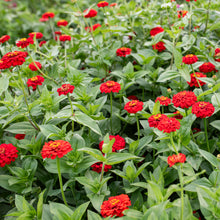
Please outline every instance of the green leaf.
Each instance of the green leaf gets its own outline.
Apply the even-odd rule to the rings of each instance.
[[[83,204],[78,207],[74,212],[70,219],[73,220],[81,220],[90,202],[87,202]]]
[[[211,125],[215,128],[219,130],[220,130],[220,120],[216,120],[210,123],[210,125]]]
[[[78,151],[82,151],[88,154],[89,154],[98,160],[102,162],[106,162],[105,163],[107,162],[106,158],[102,155],[101,151],[96,149],[90,148],[80,148],[82,149],[78,149]]]
[[[41,131],[42,132],[45,137],[46,135],[46,139],[50,139],[49,138],[53,140],[57,140],[61,139],[60,135],[61,133],[61,129],[60,129],[56,126],[52,124],[47,124],[45,125],[41,125],[39,126]]]
[[[132,219],[137,220],[141,220],[143,216],[142,212],[138,211],[139,210],[131,209],[130,208],[128,209],[123,212],[125,215],[127,217],[132,220]]]
[[[160,188],[158,184],[152,181],[148,181],[148,202],[150,206],[157,205],[163,201],[163,195]]]
[[[86,177],[76,177],[77,178],[75,178],[77,182],[78,180],[78,182],[86,187],[94,193],[97,193],[98,189],[96,188],[98,188],[95,184],[94,186],[94,181]]]
[[[8,128],[4,129],[6,131],[11,132],[9,133],[20,134],[34,134],[36,130],[34,128],[29,122],[23,121],[25,122],[21,122],[15,123],[9,126]]]
[[[157,78],[157,82],[165,82],[169,80],[173,79],[179,76],[179,73],[176,71],[170,70],[168,70],[166,71],[161,74],[160,75],[158,79]]]
[[[155,115],[160,113],[160,103],[158,100],[154,105],[152,114]]]
[[[45,189],[44,191],[39,194],[37,206],[37,219],[40,220],[42,219],[43,205],[43,198],[44,192],[47,190]]]
[[[118,164],[125,161],[129,160],[140,159],[144,159],[142,158],[141,158],[129,153],[113,153],[115,152],[107,154],[107,158],[105,159],[107,159],[106,164],[111,165]]]
[[[0,96],[1,96],[3,92],[7,90],[9,85],[9,78],[5,75],[6,76],[2,76],[0,79],[0,86],[1,84],[0,89]]]
[[[210,153],[201,149],[198,148],[198,150],[203,157],[210,163],[215,167],[218,169],[220,169],[220,161],[214,156]]]
[[[89,210],[87,211],[88,219],[89,220],[102,220],[102,218],[97,214]]]

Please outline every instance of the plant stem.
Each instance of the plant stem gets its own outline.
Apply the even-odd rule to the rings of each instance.
[[[66,42],[64,42],[64,47],[65,53],[64,57],[65,55],[65,69],[67,66],[67,62],[66,57],[67,55]]]
[[[209,16],[209,11],[211,3],[211,0],[209,0],[209,2],[207,12],[207,17],[205,25],[204,34],[206,33],[208,24]]]
[[[60,164],[60,160],[57,156],[56,160],[57,159],[56,163],[57,161],[57,168],[59,180],[61,192],[63,200],[66,206],[68,206],[68,204],[67,204],[63,189],[62,176],[61,175]]]
[[[189,26],[189,37],[191,34],[191,30],[192,16],[192,4],[190,1],[189,5],[190,3],[190,13]]]
[[[171,132],[170,135],[170,140],[175,152],[176,152],[177,155],[178,153],[178,152],[175,146],[173,139],[173,132]]]
[[[103,178],[104,172],[105,163],[103,161],[102,166],[102,168],[100,178],[100,183],[101,183]]]
[[[68,92],[67,96],[70,103],[72,116],[74,115],[74,111],[71,99],[70,98],[69,94]],[[72,119],[72,132],[74,132],[74,122]]]
[[[113,130],[112,117],[112,91],[110,94],[110,104],[111,108],[110,113],[111,114],[110,117],[110,122],[111,134],[113,134]]]
[[[135,114],[136,118],[137,125],[138,135],[138,142],[140,138],[140,131],[139,122],[137,114]]]
[[[178,165],[178,173],[180,182],[181,190],[181,209],[180,220],[181,220],[185,219],[183,218],[184,208],[184,195],[183,180],[182,169],[182,165],[181,163],[179,167]]]
[[[208,119],[204,118],[204,124],[205,134],[206,140],[208,151],[209,153],[210,151],[209,143],[208,139],[207,126],[207,120]]]

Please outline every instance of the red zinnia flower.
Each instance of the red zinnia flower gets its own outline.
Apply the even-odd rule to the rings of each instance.
[[[28,38],[23,38],[16,42],[16,46],[18,47],[25,48],[30,44],[33,44],[34,42],[32,38],[30,37]]]
[[[188,2],[193,1],[191,0],[185,0]],[[196,1],[198,0],[193,0]]]
[[[186,160],[186,156],[184,154],[180,153],[176,155],[174,153],[172,156],[168,156],[167,161],[167,162],[169,165],[171,167],[177,163],[184,163]]]
[[[16,134],[15,137],[16,139],[21,140],[25,138],[25,134]]]
[[[166,115],[162,114],[155,114],[157,115],[153,115],[148,118],[149,127],[152,127],[157,128],[158,125],[161,120],[168,118]]]
[[[103,165],[103,163],[102,162],[98,162],[92,165],[91,166],[92,170],[98,173],[100,173],[102,169]],[[110,165],[105,165],[104,168],[104,172],[106,172],[113,167]]]
[[[67,95],[69,93],[73,93],[73,91],[75,87],[72,85],[68,84],[64,84],[59,88],[58,87],[57,91],[60,97],[60,95]]]
[[[124,138],[118,135],[114,136],[113,135],[109,135],[109,140],[112,141],[110,140],[115,139],[115,141],[112,147],[112,152],[116,152],[117,151],[125,148],[125,145],[126,143]],[[102,148],[104,141],[101,141],[99,144],[99,148],[102,152]]]
[[[156,27],[152,29],[151,28],[150,35],[153,36],[154,36],[162,32],[164,32],[164,29],[161,27]]]
[[[55,31],[54,33],[57,35],[62,35],[61,31]]]
[[[183,10],[179,10],[181,11],[177,11],[178,15],[178,18],[185,17],[188,12],[189,11]]]
[[[113,92],[114,93],[118,93],[121,89],[121,85],[119,83],[112,81],[108,81],[106,82],[102,84],[101,83],[100,89],[101,93],[109,93]]]
[[[56,15],[52,12],[47,12],[43,14],[42,17],[43,19],[47,19],[52,18]]]
[[[120,217],[124,216],[123,213],[124,210],[128,209],[128,206],[131,206],[131,202],[128,196],[129,195],[122,194],[118,196],[109,197],[109,199],[108,200],[103,202],[101,206],[101,214],[104,218],[109,216],[111,217],[115,216]]]
[[[44,78],[38,75],[34,77],[33,77],[29,79],[28,79],[27,83],[28,87],[32,86],[34,92],[36,90],[37,86],[38,85],[42,85],[43,81],[44,83]]]
[[[117,50],[116,52],[117,56],[123,57],[127,57],[125,56],[130,54],[132,50],[129,48],[122,47],[122,48],[117,49]]]
[[[111,7],[117,6],[117,3],[114,3],[110,4],[110,8]]]
[[[39,21],[41,22],[45,22],[49,20],[49,18],[40,18]]]
[[[60,35],[59,38],[60,41],[71,41],[71,36],[67,35]]]
[[[4,144],[4,143],[0,145],[0,167],[4,167],[7,163],[8,165],[13,161],[15,161],[15,158],[19,157],[18,156],[17,152],[18,152],[17,148],[11,144]]]
[[[89,18],[94,17],[97,15],[97,11],[93,9],[90,9],[89,12],[87,8],[85,11],[84,9],[84,13],[86,13],[84,16],[85,18]]]
[[[58,27],[63,26],[67,26],[68,25],[68,21],[64,20],[59,20],[57,23],[57,25]]]
[[[155,103],[158,101],[160,102],[160,105],[168,106],[171,102],[171,99],[167,97],[161,96],[162,97],[157,97],[157,100],[156,98]]]
[[[94,32],[98,27],[102,27],[101,26],[98,22],[97,24],[94,24],[91,29],[91,27],[85,27],[85,30],[89,30],[90,33],[92,29]]]
[[[160,121],[157,127],[158,130],[163,131],[163,133],[170,133],[175,131],[179,129],[180,127],[180,123],[177,119],[170,117],[172,118],[168,118],[168,117]]]
[[[164,45],[165,43],[161,41],[159,42],[154,45],[152,45],[153,49],[159,51],[157,52],[161,52],[165,50],[166,48]]]
[[[181,112],[177,111],[172,114],[175,114],[173,117],[177,119],[182,119],[184,117],[179,113]]]
[[[99,7],[105,7],[109,5],[109,3],[105,1],[101,1],[96,5]]]
[[[187,80],[187,82],[189,85],[191,87],[196,86],[194,87],[199,87],[199,85],[200,84],[202,86],[206,84],[206,83],[198,79],[198,81],[197,83],[197,80],[195,76],[196,73],[196,76],[199,77],[205,77],[207,76],[199,72],[195,72],[195,73],[194,75],[194,73],[190,74],[191,78],[191,80],[189,83]],[[198,85],[198,82],[200,83]]]
[[[38,69],[41,69],[42,67],[41,63],[36,61],[29,64],[29,69],[33,71],[38,71]],[[36,67],[36,66],[38,66]],[[38,68],[37,68],[38,67]]]
[[[220,48],[216,48],[215,51],[215,56],[214,54],[215,61],[220,62]],[[217,56],[217,60],[216,58]]]
[[[198,57],[197,56],[192,54],[189,54],[187,55],[182,58],[182,62],[186,64],[192,64],[197,62],[198,61]]]
[[[8,35],[2,35],[4,36],[0,37],[0,43],[2,43],[2,44],[10,39],[10,36]]]
[[[215,65],[211,64],[213,63],[207,62],[205,63],[204,63],[199,67],[199,71],[203,72],[204,73],[208,73],[214,71],[218,71],[215,69]]]
[[[40,32],[31,32],[33,33],[29,33],[29,35],[31,38],[35,38],[33,37],[36,36],[36,39],[41,39],[43,36],[44,35]]]
[[[65,155],[72,150],[73,150],[70,143],[66,141],[60,140],[56,140],[54,141],[50,141],[47,143],[45,143],[42,149],[41,154],[43,159],[48,158],[55,159],[58,155],[58,158],[62,158]]]
[[[43,47],[41,46],[46,43],[46,41],[42,41],[39,43],[39,47]]]
[[[174,95],[173,94],[173,98],[172,101],[175,107],[188,108],[194,104],[197,100],[197,98],[195,94],[193,92],[189,91],[182,91],[178,93]]]
[[[198,102],[194,104],[193,103],[192,109],[192,113],[196,115],[196,117],[200,118],[204,118],[212,116],[213,112],[214,114],[215,109],[213,105],[211,103],[207,102],[200,101]]]
[[[137,112],[142,110],[143,108],[143,102],[136,100],[132,100],[125,104],[124,109],[129,113],[137,113]]]
[[[131,95],[127,97],[127,99],[132,100],[138,100],[138,97],[134,95]]]

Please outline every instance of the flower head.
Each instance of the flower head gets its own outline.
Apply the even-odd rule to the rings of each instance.
[[[18,156],[17,152],[18,152],[17,148],[11,144],[4,144],[4,143],[0,145],[0,167],[4,167],[7,163],[8,165],[13,161],[15,161],[15,158],[19,157]]]
[[[132,50],[129,48],[122,47],[122,48],[117,49],[116,54],[116,55],[121,57],[125,57],[130,54]]]
[[[138,100],[138,97],[134,95],[131,95],[127,97],[127,99],[132,100]]]
[[[60,97],[60,95],[67,95],[69,93],[73,93],[73,91],[75,87],[72,85],[68,84],[64,84],[59,88],[58,87],[57,91]]]
[[[165,50],[166,48],[164,45],[165,43],[161,41],[159,42],[154,45],[152,45],[153,49],[159,51],[157,52],[161,52]]]
[[[97,15],[97,11],[93,9],[90,9],[89,12],[87,8],[85,11],[84,9],[84,13],[86,13],[84,16],[85,18],[89,18],[94,17]]]
[[[85,27],[85,30],[89,30],[90,33],[92,31],[90,30],[95,31],[98,27],[102,27],[101,26],[99,23],[95,24],[94,24],[91,29],[91,27]]]
[[[185,17],[188,12],[189,11],[184,10],[180,10],[176,12],[178,13],[178,18],[180,18],[183,17],[181,18]]]
[[[92,170],[98,173],[100,173],[102,169],[103,165],[103,163],[102,162],[98,162],[92,165],[91,166]],[[111,165],[107,165],[105,164],[104,168],[104,172],[106,172],[112,168],[112,166]]]
[[[56,140],[54,141],[50,141],[47,143],[45,143],[42,149],[41,154],[43,159],[48,158],[55,159],[56,157],[61,158],[65,155],[72,150],[73,150],[70,143],[66,141],[60,140]]]
[[[43,45],[44,43],[45,45],[46,41],[42,41],[39,43],[39,47],[42,47]]]
[[[172,156],[168,156],[167,161],[168,165],[171,167],[177,163],[183,163],[186,161],[186,157],[184,154],[180,153],[176,154],[178,155],[173,154]]]
[[[57,25],[58,27],[63,26],[67,26],[68,25],[68,21],[64,20],[59,20],[57,23]]]
[[[163,131],[163,133],[170,133],[175,131],[179,129],[180,127],[180,123],[177,119],[170,117],[172,118],[168,118],[168,117],[160,121],[157,127],[158,130]]]
[[[113,92],[114,93],[118,93],[121,89],[121,85],[118,83],[114,81],[108,81],[106,82],[102,84],[101,83],[100,89],[101,93],[109,93]]]
[[[161,120],[168,118],[166,115],[162,114],[155,114],[157,115],[153,115],[148,118],[149,127],[152,127],[157,128],[157,127]]]
[[[25,48],[30,44],[33,44],[34,42],[32,38],[30,37],[28,38],[23,38],[16,42],[16,46],[18,47]]]
[[[129,208],[127,207],[130,206],[131,206],[131,202],[128,196],[129,195],[122,194],[118,196],[109,197],[109,198],[106,202],[105,200],[101,206],[101,215],[105,218],[109,216],[112,217],[114,216],[121,217],[123,216],[123,211]]]
[[[29,64],[29,69],[32,71],[39,71],[37,70],[42,68],[42,67],[41,63],[36,61]],[[37,67],[38,67],[38,68],[37,69]]]
[[[182,62],[186,64],[192,64],[197,62],[198,61],[198,57],[197,56],[192,54],[189,54],[187,55],[182,58]]]
[[[215,61],[220,62],[220,48],[216,48],[215,51],[215,56],[214,54]]]
[[[16,134],[15,137],[17,140],[21,140],[25,138],[25,134]]]
[[[117,6],[117,3],[114,3],[110,4],[110,8],[111,7]]]
[[[189,83],[187,80],[187,82],[189,85],[191,87],[196,86],[194,87],[199,87],[199,85],[200,84],[202,86],[206,84],[206,83],[198,79],[198,81],[197,83],[197,81],[196,77],[199,78],[200,77],[206,77],[206,75],[203,75],[205,74],[199,72],[195,72],[195,74],[194,73],[190,74],[191,78],[191,80]],[[195,76],[196,74],[196,76],[195,78]],[[198,83],[199,82],[199,83],[198,85]]]
[[[71,36],[69,35],[60,35],[59,38],[60,41],[71,41]]]
[[[178,93],[174,95],[173,94],[173,98],[172,101],[175,107],[188,108],[194,104],[197,100],[197,98],[195,94],[193,92],[189,91],[182,91]]]
[[[44,35],[40,32],[31,32],[33,33],[29,33],[29,35],[32,39],[33,38],[36,36],[36,39],[41,39],[43,36]]]
[[[56,15],[52,12],[47,12],[43,14],[42,17],[43,19],[47,19],[48,20],[50,18],[52,18]]]
[[[37,86],[38,85],[42,85],[43,81],[44,83],[44,78],[41,76],[38,75],[34,77],[28,79],[27,83],[28,87],[32,86],[34,92],[36,90]]]
[[[175,115],[173,117],[177,119],[182,119],[184,117],[179,113],[181,112],[177,111],[173,113]]]
[[[218,71],[215,69],[215,65],[213,65],[213,64],[209,62],[207,62],[203,63],[199,68],[199,72],[200,71],[204,73],[208,73],[214,71]]]
[[[157,97],[155,101],[155,102],[159,101],[160,103],[160,105],[168,106],[171,102],[171,99],[167,97],[161,96],[162,97]]]
[[[3,43],[8,41],[10,38],[10,36],[8,35],[4,35],[0,37],[0,43],[2,43],[3,45]]]
[[[192,113],[196,115],[196,117],[200,118],[204,118],[212,116],[213,112],[214,114],[215,109],[213,105],[211,103],[207,102],[200,101],[198,102],[194,104],[193,103],[192,109]]]
[[[137,112],[142,110],[143,108],[143,102],[142,102],[138,100],[132,100],[125,104],[124,109],[129,113],[137,113]]]
[[[109,5],[109,3],[105,1],[101,1],[96,5],[99,7],[105,7]]]
[[[156,27],[152,29],[151,28],[150,35],[153,36],[154,36],[162,32],[164,32],[164,29],[161,27]]]

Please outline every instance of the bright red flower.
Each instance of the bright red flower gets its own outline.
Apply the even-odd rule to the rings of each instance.
[[[148,118],[149,127],[152,127],[157,128],[158,125],[161,120],[168,118],[166,115],[162,114],[155,114],[157,115],[153,115]]]
[[[179,113],[181,112],[177,111],[172,114],[175,114],[173,117],[177,119],[182,119],[184,117]]]
[[[198,61],[198,57],[197,56],[192,54],[189,54],[187,55],[182,58],[182,62],[186,64],[192,64],[197,62]]]
[[[161,52],[165,50],[166,48],[164,45],[165,43],[161,41],[159,42],[154,45],[152,45],[153,49],[159,51],[157,52]]]
[[[19,157],[18,156],[17,152],[18,152],[17,148],[11,144],[6,144],[4,143],[0,145],[0,167],[4,167],[7,163],[8,165],[13,161],[15,161],[15,158]]]
[[[43,159],[48,158],[55,159],[56,157],[61,158],[69,152],[73,150],[70,143],[66,141],[60,140],[56,140],[54,141],[50,141],[47,143],[45,143],[42,149],[41,154]]]
[[[61,31],[55,31],[54,33],[57,35],[62,35]]]
[[[137,112],[142,110],[143,108],[143,102],[136,100],[132,100],[125,104],[124,109],[129,113],[137,113]]]
[[[196,117],[200,118],[204,118],[212,116],[213,112],[214,114],[215,109],[213,105],[211,103],[207,102],[200,101],[198,102],[194,104],[193,103],[192,109],[192,113],[196,115]]]
[[[18,47],[25,48],[30,44],[33,44],[34,42],[32,38],[30,37],[28,38],[23,38],[16,42],[16,46]]]
[[[68,84],[64,84],[59,88],[58,87],[57,91],[60,97],[60,95],[67,95],[69,93],[73,93],[73,91],[75,87],[72,85]]]
[[[173,154],[172,156],[168,156],[167,161],[168,165],[171,167],[177,163],[183,163],[186,161],[186,157],[184,154],[180,153],[176,154],[178,155]]]
[[[110,8],[111,7],[117,6],[117,3],[114,3],[110,4]]]
[[[188,12],[189,11],[183,10],[179,10],[181,11],[177,11],[178,15],[178,18],[180,18],[183,17],[181,18],[185,17]]]
[[[127,97],[127,99],[132,100],[138,100],[138,97],[134,95],[131,95]]]
[[[105,7],[109,5],[109,3],[105,1],[101,1],[96,5],[99,7]]]
[[[163,131],[163,133],[170,133],[175,131],[179,129],[180,127],[180,123],[177,119],[170,117],[172,118],[168,118],[168,117],[160,121],[157,127],[158,130]]]
[[[21,140],[25,138],[25,134],[16,134],[15,137],[17,140]]]
[[[98,23],[96,24],[95,24],[91,27],[93,28],[89,27],[85,27],[85,30],[89,30],[90,33],[92,28],[93,32],[94,31],[99,27],[100,27],[102,26]]]
[[[67,35],[60,35],[59,38],[60,41],[71,41],[71,36]]]
[[[28,87],[32,86],[34,92],[36,90],[37,86],[38,85],[42,85],[43,81],[44,83],[44,78],[41,76],[38,75],[34,77],[28,79],[27,83]]]
[[[106,82],[102,84],[101,83],[100,89],[101,93],[109,93],[113,92],[114,93],[118,93],[121,89],[121,85],[119,83],[112,81],[108,81]]]
[[[116,55],[121,57],[125,57],[130,54],[132,50],[129,48],[122,47],[122,48],[117,49],[116,54]]]
[[[155,104],[158,100],[160,103],[160,105],[168,106],[171,102],[171,99],[167,97],[161,96],[162,97],[157,97],[155,101]]]
[[[85,18],[89,18],[94,17],[97,15],[97,11],[93,9],[90,9],[89,12],[87,8],[85,11],[84,9],[84,13],[86,13],[84,16]]]
[[[29,35],[31,38],[35,38],[33,37],[36,36],[36,39],[41,39],[43,36],[44,35],[40,32],[31,32],[33,33],[29,33]]]
[[[43,19],[47,19],[52,18],[56,15],[52,12],[47,12],[43,14],[42,17]]]
[[[218,70],[215,69],[215,65],[213,65],[213,64],[209,62],[207,62],[203,63],[199,68],[199,72],[200,71],[204,73],[208,73],[214,71],[216,72]]]
[[[3,43],[8,41],[10,38],[10,36],[8,35],[2,35],[4,36],[0,37],[0,43],[2,43],[3,45]]]
[[[49,18],[40,18],[39,21],[41,22],[45,22],[49,20]]]
[[[125,145],[126,143],[124,138],[118,135],[114,136],[115,135],[109,135],[109,140],[112,141],[110,140],[115,139],[115,141],[112,147],[112,152],[116,152],[117,151],[125,148]],[[101,141],[99,144],[99,148],[102,152],[102,147],[104,143],[104,141]]]
[[[67,26],[68,25],[68,21],[64,20],[59,20],[57,23],[57,25],[58,27],[63,26]]]
[[[153,36],[154,36],[162,32],[164,32],[164,29],[161,27],[156,27],[152,29],[151,28],[150,35]]]
[[[220,48],[216,48],[215,51],[215,56],[214,54],[215,61],[220,62]]]
[[[43,45],[44,43],[45,45],[46,41],[42,41],[39,43],[39,47],[42,47]]]
[[[100,173],[102,169],[103,165],[103,163],[102,162],[98,162],[92,165],[91,166],[92,170],[98,173]],[[105,165],[104,168],[104,172],[106,172],[113,167],[110,165]]]
[[[193,0],[186,0],[188,2],[193,1]],[[194,0],[194,1],[196,1],[198,0]]]
[[[41,63],[36,61],[29,64],[29,69],[33,71],[38,71],[38,69],[41,69],[42,67]],[[36,67],[36,66],[38,66]],[[37,68],[38,67],[38,68]]]
[[[191,80],[189,83],[187,80],[187,82],[189,85],[191,87],[196,86],[194,87],[199,87],[199,85],[200,84],[202,86],[206,84],[206,83],[198,79],[198,81],[197,83],[197,80],[195,76],[196,73],[197,78],[201,77],[205,77],[207,76],[199,72],[195,72],[195,74],[194,73],[190,74],[191,78]],[[200,83],[198,85],[198,82]]]
[[[102,217],[106,218],[106,217],[110,216],[111,217],[115,216],[120,217],[124,216],[123,213],[124,210],[128,209],[128,206],[131,206],[131,202],[128,196],[129,195],[122,194],[118,196],[109,197],[109,198],[106,202],[105,200],[101,206],[101,213]]]
[[[194,104],[197,100],[197,98],[195,94],[193,92],[189,91],[182,91],[178,93],[174,95],[173,94],[173,98],[172,101],[175,107],[188,108]]]

